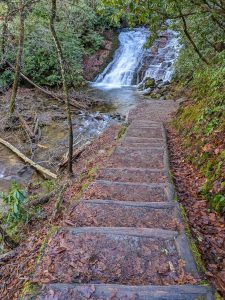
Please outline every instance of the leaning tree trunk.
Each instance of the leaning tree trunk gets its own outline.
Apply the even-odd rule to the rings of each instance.
[[[20,30],[19,38],[19,42],[17,55],[16,64],[15,75],[13,84],[12,93],[10,99],[10,112],[11,114],[14,113],[15,109],[15,103],[18,89],[20,74],[21,68],[22,54],[23,56],[24,38],[25,22],[24,5],[23,0],[19,0],[18,6],[19,10],[20,23],[19,32]]]
[[[55,22],[57,9],[57,5],[56,0],[52,0],[51,2],[52,4],[50,22],[50,28],[55,45],[60,65],[63,88],[66,106],[67,112],[67,117],[69,133],[69,145],[68,166],[68,171],[71,176],[73,172],[72,170],[73,150],[73,130],[72,123],[71,110],[70,105],[68,88],[66,80],[66,75],[64,63],[63,53],[62,48],[56,33],[55,28]]]
[[[199,57],[205,64],[209,65],[209,61],[206,59],[198,48],[196,44],[192,38],[188,30],[188,28],[186,20],[181,8],[178,1],[176,0],[175,0],[179,13],[180,14],[183,25],[183,30],[185,35],[189,41],[195,51]]]

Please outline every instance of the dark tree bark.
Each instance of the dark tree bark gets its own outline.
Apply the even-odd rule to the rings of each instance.
[[[69,144],[68,165],[68,171],[71,176],[73,173],[72,167],[73,153],[73,128],[72,123],[71,110],[69,98],[69,93],[67,84],[66,80],[66,76],[64,60],[62,48],[56,33],[55,28],[55,24],[57,9],[57,2],[56,0],[52,0],[51,2],[52,6],[51,7],[50,28],[52,35],[56,48],[57,53],[61,71],[61,74],[63,86],[64,96],[64,100],[66,104],[67,116],[69,135]]]
[[[19,32],[20,30],[18,49],[16,62],[15,75],[13,84],[12,93],[10,99],[10,113],[13,114],[15,110],[15,103],[18,89],[20,74],[21,68],[21,64],[23,52],[24,42],[25,20],[24,5],[23,0],[19,0],[18,6],[19,12],[20,21],[20,25]]]
[[[8,11],[5,17],[2,29],[2,46],[1,48],[3,59],[6,51],[6,38],[8,30]]]
[[[198,48],[188,31],[187,26],[186,20],[184,16],[182,16],[183,25],[183,29],[186,36],[190,42],[193,47],[195,51],[198,55],[201,60],[208,65],[209,64],[208,60],[204,57]]]

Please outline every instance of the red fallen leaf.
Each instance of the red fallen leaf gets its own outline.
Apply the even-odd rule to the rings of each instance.
[[[203,148],[202,146],[202,151],[203,153],[208,152],[210,152],[212,149],[212,144],[206,144]]]
[[[214,213],[210,213],[209,216],[210,221],[215,222],[216,220],[216,214]]]
[[[73,262],[70,262],[69,265],[70,266],[74,268],[78,267],[77,266],[77,263]]]
[[[77,225],[69,220],[65,220],[64,223],[67,225],[74,226]]]
[[[205,274],[210,277],[214,277],[214,275],[210,272],[206,272]]]
[[[55,253],[58,254],[64,252],[68,250],[66,247],[59,247],[55,249]]]
[[[216,148],[214,151],[214,152],[217,156],[221,151],[221,149],[220,148]]]

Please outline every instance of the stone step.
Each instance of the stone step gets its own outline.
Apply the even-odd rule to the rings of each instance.
[[[177,286],[144,286],[140,287],[134,286],[128,286],[112,284],[50,284],[45,286],[38,296],[32,299],[44,300],[48,300],[53,299],[51,295],[54,295],[54,300],[82,300],[86,299],[99,300],[142,300],[213,300],[214,298],[213,293],[211,288],[206,286],[187,285]]]
[[[133,137],[150,138],[163,138],[164,136],[163,132],[164,133],[162,128],[128,128],[127,133],[126,131],[126,136],[129,137]]]
[[[148,202],[162,202],[173,201],[174,196],[174,192],[173,187],[169,184],[141,184],[117,182],[107,181],[102,180],[98,180],[91,184],[83,195],[83,199],[96,199],[109,200],[107,199],[122,201]]]
[[[165,152],[164,147],[161,146],[161,147],[146,149],[125,149],[122,147],[119,146],[114,150],[113,154],[124,156],[126,156],[125,155],[135,159],[140,156],[147,158],[148,158],[152,155],[161,154],[159,155],[164,155]]]
[[[158,122],[166,122],[166,121],[171,119],[171,115],[170,114],[175,111],[179,107],[179,103],[178,102],[176,103],[172,101],[163,101],[165,102],[154,100],[155,101],[147,100],[150,102],[140,104],[135,108],[130,111],[128,117],[128,122],[135,122],[139,120],[149,121]]]
[[[133,137],[129,137],[125,136],[123,139],[123,141],[132,143],[136,144],[140,143],[141,144],[150,144],[148,143],[155,144],[160,144],[160,146],[164,145],[165,142],[163,138],[149,138]]]
[[[149,169],[127,168],[105,168],[101,170],[100,171],[97,178],[97,179],[102,180],[121,182],[132,183],[144,183],[148,184],[155,183],[168,183],[168,178],[166,170]]]
[[[109,283],[131,285],[172,285],[180,283],[185,284],[198,282],[199,278],[185,235],[180,235],[175,231],[156,229],[112,228],[88,227],[76,228],[60,228],[58,232],[51,237],[45,250],[44,255],[34,275],[34,282],[45,283],[52,283],[56,282],[65,283]]]
[[[128,127],[131,129],[142,129],[142,128],[144,129],[148,129],[152,130],[150,129],[162,130],[163,128],[163,124],[159,122],[152,123],[148,122],[132,122],[130,126]]]
[[[130,126],[142,126],[142,125],[150,127],[159,127],[161,126],[162,128],[163,124],[164,123],[160,122],[147,120],[139,120],[137,119],[130,123]]]
[[[154,149],[147,150],[149,149],[129,149],[118,147],[115,151],[111,156],[107,164],[107,167],[120,168],[142,168],[151,169],[153,168],[162,169],[166,166],[164,164],[164,160],[166,156],[166,151],[162,150]]]
[[[145,149],[150,149],[148,150],[155,149],[161,151],[166,149],[166,146],[165,146],[158,144],[152,144],[150,143],[140,144],[141,143],[137,144],[127,143],[123,141],[122,141],[120,145],[121,148],[134,149],[138,150]]]
[[[166,147],[164,140],[160,139],[150,138],[152,139],[141,138],[127,137],[125,136],[120,143],[120,146],[123,147],[130,147],[138,149],[148,148],[152,149],[153,148],[161,148],[165,149]]]
[[[148,228],[157,228],[175,230],[180,230],[182,226],[179,215],[179,211],[176,203],[144,203],[124,202],[108,200],[84,200],[73,206],[65,222],[66,224],[78,227],[82,227],[86,226],[89,227],[93,226],[98,227],[125,227]]]

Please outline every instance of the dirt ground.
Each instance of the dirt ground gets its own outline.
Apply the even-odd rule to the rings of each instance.
[[[207,201],[207,200],[202,197],[199,192],[206,179],[185,159],[185,151],[181,146],[183,141],[171,126],[167,126],[168,141],[172,172],[179,200],[185,208],[189,225],[192,235],[195,239],[196,242],[206,269],[206,274],[209,280],[225,298],[225,218],[211,210]]]

